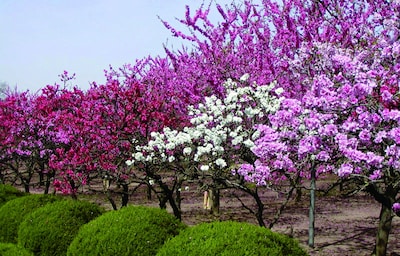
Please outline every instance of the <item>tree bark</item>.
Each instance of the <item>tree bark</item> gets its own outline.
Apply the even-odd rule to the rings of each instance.
[[[309,247],[313,248],[314,246],[314,239],[315,233],[314,235],[315,227],[315,199],[316,179],[316,172],[314,168],[311,171],[311,183],[310,198],[309,217],[309,234],[308,243]]]
[[[121,184],[123,189],[122,192],[122,197],[121,199],[122,203],[121,207],[126,207],[128,205],[129,199],[129,188],[128,184],[124,183],[122,184]]]
[[[387,246],[392,223],[392,209],[385,204],[381,204],[381,210],[379,219],[379,223],[377,232],[375,249],[374,250],[373,255],[376,256],[385,256],[386,254]]]
[[[211,208],[211,212],[214,216],[218,216],[219,215],[220,201],[220,193],[219,189],[215,188],[211,188],[213,189],[209,190],[209,197]]]

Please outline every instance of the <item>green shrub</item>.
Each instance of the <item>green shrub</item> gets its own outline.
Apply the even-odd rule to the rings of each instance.
[[[97,205],[85,201],[71,200],[62,200],[44,206],[27,215],[19,226],[18,233],[18,245],[26,248],[33,252],[36,255],[47,255],[51,256],[62,255],[66,255],[67,248],[78,232],[79,228],[84,224],[102,214],[105,211]]]
[[[179,235],[167,241],[164,245],[158,252],[157,256],[169,255],[180,256],[191,256],[198,255],[205,256],[224,255],[228,256],[233,255],[260,255],[278,256],[276,255],[287,256],[291,255],[296,256],[308,255],[301,249],[296,241],[284,235],[273,232],[271,230],[247,223],[243,223],[227,221],[221,222],[205,223],[194,226],[182,231]]]
[[[62,199],[63,198],[49,195],[29,195],[23,197],[17,198],[9,201],[3,205],[0,209],[0,242],[7,243],[17,243],[18,228],[20,224],[23,220],[26,215],[43,206],[49,203]]]
[[[24,248],[22,248],[16,245],[17,244],[7,243],[0,243],[0,255],[3,256],[33,256],[33,253],[30,252]]]
[[[170,214],[165,211],[160,209],[140,206],[129,206],[121,209],[122,210],[108,212],[96,219],[83,226],[74,240],[69,247],[67,255],[71,256],[78,255],[94,256],[103,255],[155,255],[158,249],[161,247],[165,240],[177,235],[183,229],[187,227]]]
[[[25,194],[14,187],[10,185],[6,184],[0,184],[0,207],[8,201],[9,201],[18,197],[24,196]]]

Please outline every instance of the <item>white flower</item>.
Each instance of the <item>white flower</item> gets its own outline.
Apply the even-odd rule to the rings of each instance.
[[[240,117],[235,116],[235,118],[234,116],[232,121],[236,123],[240,123],[244,120]]]
[[[124,163],[126,163],[126,165],[130,166],[131,165],[135,162],[131,160],[128,160]]]
[[[209,170],[209,166],[207,165],[202,165],[201,167],[200,165],[200,170],[203,171],[208,171]]]
[[[187,191],[189,191],[190,187],[189,189],[189,186],[185,186],[184,190]]]
[[[221,168],[223,168],[227,166],[227,165],[224,159],[220,158],[216,160],[215,163],[215,164]]]
[[[249,139],[248,139],[242,143],[246,146],[246,147],[251,148],[255,146],[254,142]]]
[[[152,179],[149,180],[149,185],[152,185],[150,186],[154,185],[154,180]]]
[[[186,155],[190,155],[192,151],[193,150],[189,147],[187,147],[183,149],[183,154]]]
[[[251,76],[247,73],[243,75],[242,75],[239,80],[242,82],[246,82],[249,78]]]
[[[133,155],[135,159],[135,160],[140,161],[145,161],[145,159],[142,153],[141,152],[137,152]]]
[[[176,145],[172,142],[168,142],[170,143],[167,143],[165,147],[166,147],[167,150],[173,150],[174,149]]]
[[[173,162],[175,159],[175,157],[173,156],[169,156],[168,160],[169,162]]]
[[[243,142],[243,137],[242,136],[239,136],[235,137],[232,141],[232,145],[236,146],[237,145]]]
[[[279,95],[283,93],[284,92],[283,88],[277,88],[275,91],[276,94]]]
[[[261,134],[262,133],[258,130],[256,130],[253,134],[251,138],[253,140],[255,140],[259,138]]]

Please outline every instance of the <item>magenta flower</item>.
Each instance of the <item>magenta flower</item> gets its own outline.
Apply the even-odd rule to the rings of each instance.
[[[396,214],[400,214],[400,203],[397,202],[392,205],[392,209]]]

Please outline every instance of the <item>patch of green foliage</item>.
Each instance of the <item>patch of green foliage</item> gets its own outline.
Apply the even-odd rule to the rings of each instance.
[[[0,184],[0,207],[7,202],[18,197],[24,196],[25,194],[25,193],[20,191],[16,188],[10,185],[6,184]]]
[[[183,229],[187,227],[172,215],[161,209],[141,206],[129,206],[116,211],[112,211],[108,212],[96,219],[83,226],[69,248],[67,254],[68,256],[83,255],[87,256],[112,255],[128,255],[132,256],[137,255],[155,255],[166,240],[178,234]]]
[[[15,244],[11,243],[0,243],[0,255],[3,256],[33,256],[34,254],[25,249],[20,247]]]
[[[80,227],[85,224],[104,213],[104,209],[95,204],[86,201],[72,200],[62,200],[44,206],[27,215],[24,220],[20,225],[18,231],[18,245],[28,249],[36,255],[51,256],[65,255],[68,247],[78,232]]]
[[[63,198],[51,195],[29,195],[17,198],[9,201],[3,205],[0,209],[0,242],[7,243],[17,243],[18,229],[19,225],[23,220],[26,215],[45,205],[62,199]]]
[[[177,256],[196,256],[194,255],[209,256],[219,255],[224,256],[236,255],[285,256],[302,256],[307,254],[299,245],[297,241],[285,235],[273,232],[268,229],[250,224],[230,221],[219,222],[205,223],[194,226],[182,231],[179,235],[167,241],[164,245],[158,252],[157,256],[168,256],[172,255]]]

